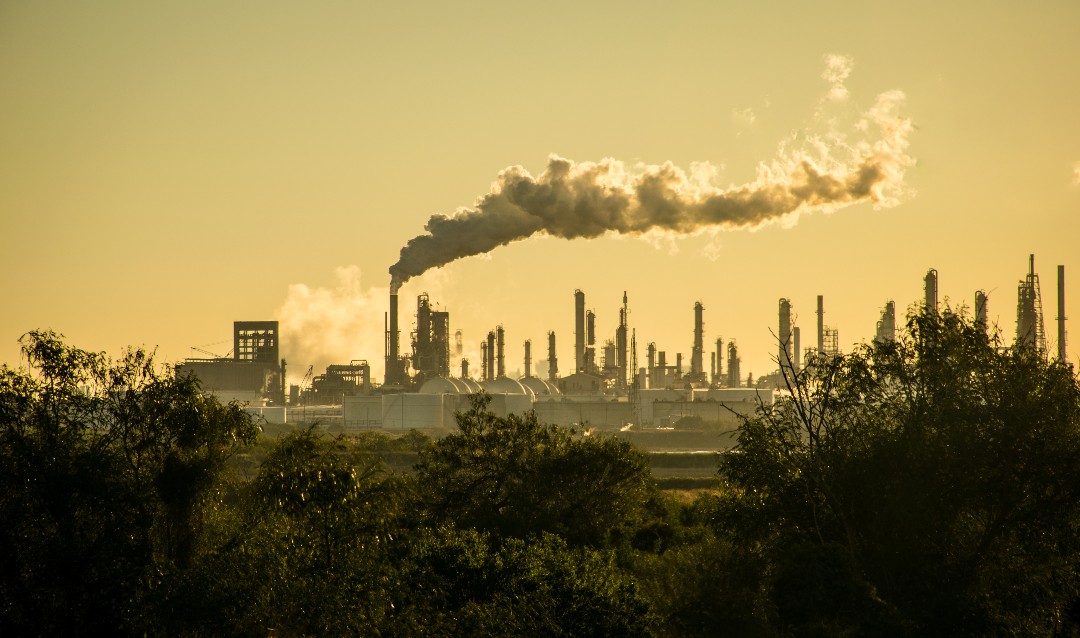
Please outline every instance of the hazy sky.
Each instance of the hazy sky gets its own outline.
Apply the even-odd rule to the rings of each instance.
[[[706,342],[737,340],[744,374],[771,370],[778,297],[790,297],[807,346],[815,340],[815,295],[825,295],[826,324],[838,328],[842,350],[871,337],[882,306],[891,298],[901,310],[921,298],[925,270],[938,268],[942,298],[971,306],[977,288],[990,292],[990,314],[1010,340],[1015,329],[1016,287],[1035,253],[1049,335],[1056,338],[1056,264],[1065,264],[1072,316],[1080,314],[1080,2],[555,2],[534,3],[62,2],[9,0],[0,5],[0,299],[0,362],[18,363],[18,336],[33,328],[54,328],[84,348],[116,353],[125,345],[147,345],[172,362],[194,354],[191,345],[223,354],[230,349],[232,320],[280,319],[291,376],[331,363],[368,358],[381,380],[388,269],[432,215],[474,206],[508,166],[540,179],[552,153],[578,163],[615,159],[633,176],[668,161],[686,173],[686,187],[719,191],[766,182],[804,154],[840,174],[884,135],[866,117],[885,93],[896,98],[894,115],[913,124],[883,206],[864,201],[758,228],[568,240],[535,236],[412,278],[401,290],[403,323],[410,326],[417,293],[426,291],[464,334],[467,351],[500,322],[507,329],[509,370],[521,368],[521,341],[531,337],[538,360],[546,353],[546,332],[556,330],[562,372],[573,367],[573,291],[582,288],[602,339],[613,336],[623,290],[627,291],[642,362],[648,341],[689,363],[694,301],[705,305]],[[1080,324],[1072,321],[1069,358],[1080,360]]]

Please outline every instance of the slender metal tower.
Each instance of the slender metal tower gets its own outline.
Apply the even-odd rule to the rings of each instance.
[[[740,364],[736,343],[733,341],[728,341],[728,387],[736,388],[741,387]]]
[[[823,296],[818,294],[817,299],[817,353],[820,355],[824,354],[825,335],[824,332],[824,322],[823,318],[824,314],[823,303]]]
[[[485,380],[490,381],[495,379],[496,338],[495,331],[489,331],[486,344],[487,352],[485,371]]]
[[[1065,282],[1064,265],[1058,265],[1057,270],[1057,301],[1058,313],[1057,320],[1058,336],[1057,340],[1058,360],[1064,363],[1067,361],[1066,340],[1065,322],[1066,318],[1065,311]]]
[[[938,303],[938,270],[931,268],[927,272],[924,278],[924,292],[925,296],[924,305],[928,311],[937,312],[939,308]]]
[[[556,339],[554,331],[549,331],[548,336],[548,356],[549,368],[548,379],[551,384],[556,384],[558,379],[558,362],[556,352]]]
[[[791,305],[789,299],[785,298],[779,298],[778,325],[778,332],[777,337],[779,341],[778,348],[778,355],[777,360],[779,368],[782,372],[786,369],[790,370],[793,362],[792,354],[791,329]]]
[[[500,378],[505,376],[505,363],[504,348],[505,334],[502,324],[496,327],[496,361],[497,369],[495,378]]]
[[[799,326],[792,327],[793,353],[793,366],[796,371],[801,370],[801,332]]]
[[[525,371],[524,378],[532,378],[531,369],[531,364],[532,360],[531,355],[531,340],[527,339],[524,343],[524,361]]]
[[[984,331],[988,326],[988,297],[986,292],[982,290],[978,290],[975,294],[975,320],[977,324],[981,326]]]
[[[403,383],[402,366],[400,365],[399,348],[398,313],[398,296],[395,292],[390,294],[390,304],[388,316],[388,324],[386,330],[386,349],[384,379],[384,385],[393,385]]]
[[[625,390],[627,386],[628,360],[628,300],[626,291],[624,290],[622,307],[620,311],[619,325],[616,332],[616,386],[618,389]]]
[[[704,377],[703,372],[703,304],[699,301],[694,304],[694,335],[693,346],[691,356],[691,375],[695,381]]]
[[[586,337],[585,314],[585,295],[579,288],[574,294],[575,300],[575,372],[585,372],[585,349]]]

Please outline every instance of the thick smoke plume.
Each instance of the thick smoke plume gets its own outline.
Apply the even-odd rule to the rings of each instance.
[[[684,236],[712,229],[726,230],[752,228],[778,221],[793,222],[801,212],[828,211],[866,201],[878,206],[893,206],[904,189],[903,174],[912,161],[907,152],[912,123],[898,113],[904,98],[899,90],[879,95],[873,107],[864,114],[856,127],[873,139],[849,145],[835,132],[824,138],[804,138],[804,150],[781,150],[774,161],[759,164],[756,179],[743,185],[720,187],[697,176],[710,173],[711,167],[696,166],[693,176],[670,163],[629,168],[617,159],[580,163],[552,155],[544,171],[535,178],[519,165],[502,170],[489,193],[479,198],[474,208],[462,208],[452,215],[434,214],[425,225],[426,233],[413,238],[401,250],[399,261],[390,268],[392,291],[410,278],[460,258],[485,253],[497,247],[541,233],[567,239],[596,237],[609,233],[636,235],[655,232]],[[847,95],[842,83],[850,69],[850,59],[828,57],[826,74],[831,99]]]

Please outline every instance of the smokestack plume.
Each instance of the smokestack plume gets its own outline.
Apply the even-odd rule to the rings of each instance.
[[[782,146],[775,160],[760,163],[754,181],[724,188],[698,175],[714,175],[718,170],[702,163],[690,173],[670,163],[632,167],[612,158],[580,163],[551,154],[544,170],[535,178],[521,166],[511,166],[500,171],[489,193],[479,196],[474,207],[463,207],[451,214],[434,214],[425,225],[425,233],[410,239],[400,252],[399,261],[389,268],[394,292],[408,279],[463,257],[487,253],[495,248],[539,234],[567,239],[595,238],[609,233],[634,236],[652,232],[683,236],[709,230],[747,229],[778,221],[793,222],[801,213],[828,212],[867,201],[880,208],[894,205],[904,190],[903,176],[912,159],[906,154],[913,123],[898,113],[905,97],[899,90],[880,94],[871,109],[862,115],[858,129],[876,132],[876,139],[831,144],[826,138],[810,139],[806,150],[787,150]],[[846,74],[832,78],[832,92],[842,87]],[[828,137],[844,137],[837,131]]]

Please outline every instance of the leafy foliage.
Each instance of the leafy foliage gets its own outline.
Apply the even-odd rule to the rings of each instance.
[[[460,527],[487,531],[499,537],[524,538],[546,532],[561,536],[571,544],[604,547],[616,545],[625,540],[646,515],[644,506],[655,494],[645,457],[628,443],[612,438],[578,436],[571,430],[539,423],[534,413],[498,418],[486,410],[486,398],[477,396],[471,410],[457,416],[460,433],[444,437],[424,452],[417,466],[417,479],[426,509],[434,525],[452,522]]]
[[[875,343],[841,358],[815,358],[804,371],[792,373],[789,397],[763,409],[741,429],[739,453],[727,456],[722,469],[736,497],[730,501],[731,518],[745,542],[765,542],[771,555],[773,595],[780,624],[823,636],[841,633],[1046,634],[1061,630],[1079,591],[1076,523],[1080,522],[1080,389],[1070,369],[1025,350],[1008,350],[961,314],[949,311],[911,316],[905,333],[896,343]]]
[[[192,561],[203,522],[200,507],[234,449],[254,440],[258,429],[237,404],[223,405],[202,395],[193,379],[177,378],[156,366],[150,353],[130,349],[119,361],[68,346],[53,332],[30,332],[21,341],[29,370],[0,369],[0,543],[5,549],[0,560],[0,633],[67,635],[110,633],[136,626],[146,602],[143,598],[157,586],[163,571],[186,566]]]

